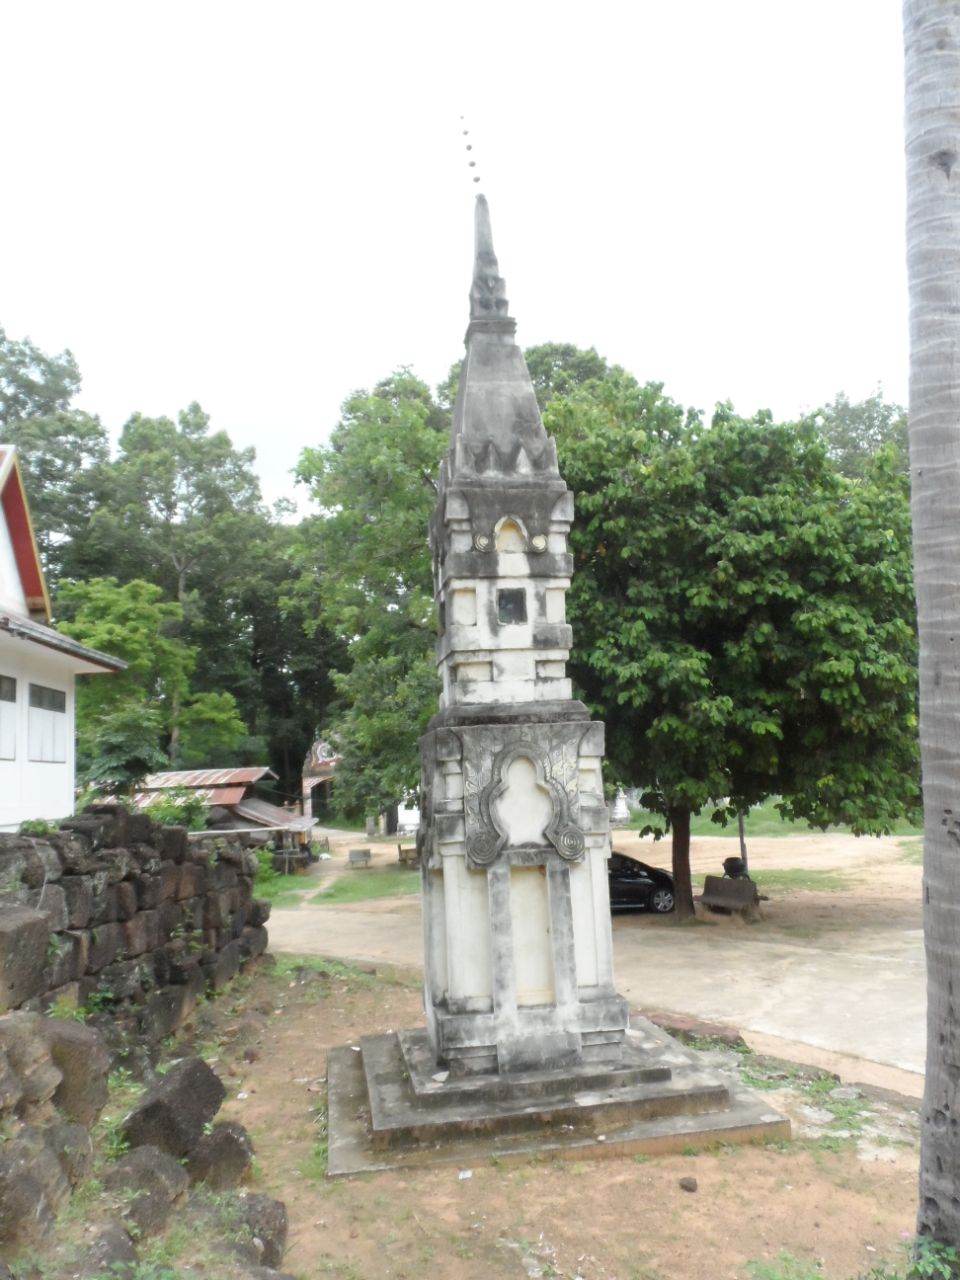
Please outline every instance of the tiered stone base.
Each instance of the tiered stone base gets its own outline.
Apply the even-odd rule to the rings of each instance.
[[[328,1173],[333,1176],[400,1167],[449,1163],[466,1164],[490,1157],[524,1159],[544,1154],[574,1156],[661,1152],[722,1144],[785,1140],[791,1135],[789,1121],[768,1107],[760,1095],[732,1085],[726,1077],[703,1067],[697,1054],[645,1020],[633,1018],[621,1062],[615,1067],[588,1064],[558,1072],[526,1072],[453,1078],[436,1068],[425,1032],[417,1030],[361,1038],[358,1046],[337,1047],[328,1055]]]

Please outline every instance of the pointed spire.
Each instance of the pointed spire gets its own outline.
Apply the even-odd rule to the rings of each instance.
[[[470,307],[471,329],[479,321],[478,327],[502,329],[512,333],[516,324],[509,316],[509,309],[505,291],[505,283],[499,272],[499,266],[493,244],[489,208],[485,195],[477,194],[475,209],[475,254],[473,279],[470,295]],[[489,325],[489,321],[502,322],[493,326]]]

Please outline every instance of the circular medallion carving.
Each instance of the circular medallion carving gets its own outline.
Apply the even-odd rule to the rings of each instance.
[[[533,551],[537,553],[542,553],[546,551],[547,547],[547,539],[545,535],[541,534],[532,536],[530,544]]]
[[[474,545],[477,550],[482,551],[487,551],[490,546],[490,537],[484,534],[477,534],[474,538]]]
[[[496,832],[486,830],[476,833],[467,840],[467,851],[470,858],[475,864],[487,866],[497,859],[499,841]]]
[[[577,826],[570,824],[562,827],[557,831],[555,843],[560,856],[568,860],[577,860],[583,855],[585,847],[585,841],[583,833]]]

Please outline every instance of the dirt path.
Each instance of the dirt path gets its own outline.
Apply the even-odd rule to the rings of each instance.
[[[912,1228],[916,1187],[916,1153],[911,1116],[886,1109],[872,1119],[893,1136],[877,1145],[809,1138],[776,1148],[731,1148],[712,1154],[643,1159],[613,1157],[603,1161],[413,1170],[331,1182],[323,1176],[322,1127],[311,1111],[322,1105],[325,1050],[363,1034],[418,1022],[420,1010],[417,988],[362,975],[331,978],[300,972],[271,978],[268,964],[255,974],[244,1000],[246,1014],[211,1007],[223,1030],[214,1063],[232,1085],[224,1116],[241,1120],[253,1134],[259,1170],[257,1188],[286,1200],[291,1218],[291,1243],[283,1268],[306,1280],[334,1277],[350,1280],[507,1280],[550,1276],[586,1280],[748,1280],[748,1262],[774,1259],[785,1250],[827,1280],[848,1280],[884,1257],[896,1258],[900,1236]],[[806,1125],[803,1096],[785,1090],[769,1096],[774,1105],[792,1110],[796,1124]],[[680,1177],[695,1176],[699,1189],[691,1195],[678,1187]]]
[[[837,892],[772,890],[761,925],[743,926],[738,919],[712,917],[709,923],[683,928],[641,913],[614,918],[614,948],[618,987],[635,1007],[664,1009],[724,1023],[850,1059],[844,1075],[853,1080],[871,1080],[870,1062],[908,1074],[889,1086],[919,1095],[925,1043],[925,989],[919,867],[905,860],[901,839],[860,840],[847,835],[816,835],[751,841],[751,863],[762,882],[763,872],[797,871],[841,873],[845,887]],[[391,898],[329,907],[312,904],[275,912],[269,925],[272,950],[418,967],[423,963],[419,899]],[[705,837],[693,841],[694,872],[716,871],[733,846],[724,837]],[[667,846],[617,831],[615,847],[662,865]],[[394,845],[375,849],[375,861],[386,864],[396,858]],[[328,876],[346,855],[336,848],[334,863],[322,864]]]

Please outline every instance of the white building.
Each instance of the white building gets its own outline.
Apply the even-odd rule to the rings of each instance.
[[[75,793],[75,676],[111,672],[125,669],[124,661],[85,647],[50,627],[50,605],[15,450],[0,443],[0,831],[15,830],[26,819],[57,819],[73,813]]]

